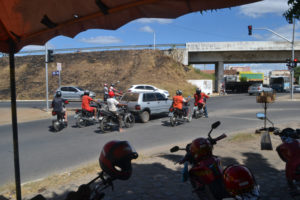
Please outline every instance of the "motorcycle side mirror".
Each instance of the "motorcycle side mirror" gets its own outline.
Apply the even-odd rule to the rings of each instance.
[[[259,119],[263,120],[267,118],[266,117],[264,113],[256,113],[256,117]]]
[[[179,151],[179,147],[177,146],[175,146],[171,148],[170,151],[171,153]]]
[[[214,123],[213,123],[211,127],[212,129],[216,129],[221,123],[222,122],[218,121]]]

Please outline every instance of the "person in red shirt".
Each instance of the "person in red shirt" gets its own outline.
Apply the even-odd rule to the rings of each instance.
[[[96,113],[97,115],[96,108],[94,107],[90,107],[90,102],[92,101],[97,102],[89,96],[89,92],[90,91],[86,90],[85,89],[84,94],[82,97],[82,109],[86,110],[90,112],[93,112],[94,114],[95,120],[96,118]]]
[[[172,103],[173,108],[176,108],[180,110],[183,110],[184,116],[187,117],[188,113],[188,108],[187,106],[183,106],[183,103],[188,103],[190,99],[186,100],[182,95],[182,91],[181,90],[177,90],[176,92],[176,96],[173,97],[173,105]]]
[[[196,92],[194,95],[194,101],[195,99],[194,105],[196,106],[200,106],[202,107],[203,106],[204,111],[204,115],[207,119],[208,118],[207,107],[206,103],[206,99],[207,99],[210,97],[204,93],[202,93],[200,88],[198,88],[197,87]]]
[[[109,89],[109,93],[111,90],[114,94],[114,98],[122,96],[121,92],[119,91],[113,86],[116,86],[112,83]]]

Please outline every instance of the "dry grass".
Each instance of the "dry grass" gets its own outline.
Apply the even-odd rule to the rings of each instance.
[[[256,140],[259,136],[260,138],[260,134],[250,133],[238,133],[236,134],[235,134],[231,136],[230,135],[229,141],[234,142],[243,142],[252,140]]]
[[[202,73],[189,66],[185,66],[169,57],[165,55],[161,51],[145,50],[125,50],[121,51],[112,51],[66,54],[59,54],[55,55],[55,62],[62,62],[62,85],[76,85],[96,92],[98,98],[102,98],[103,83],[109,83],[119,81],[118,89],[125,91],[133,84],[150,84],[168,90],[172,96],[178,88],[182,90],[185,97],[194,93],[195,87],[185,81],[189,79],[211,79],[214,77]],[[17,99],[45,99],[45,71],[44,56],[27,56],[25,57],[16,57],[16,77]],[[0,99],[8,99],[9,95],[9,69],[8,58],[0,58]],[[48,67],[49,85],[49,94],[51,98],[58,86],[58,76],[52,76],[52,72],[56,70],[56,63],[49,63]]]

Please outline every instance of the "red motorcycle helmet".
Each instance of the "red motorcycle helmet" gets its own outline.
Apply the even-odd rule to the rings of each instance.
[[[115,140],[109,142],[105,144],[102,150],[99,158],[99,162],[100,166],[104,172],[114,179],[126,180],[130,178],[132,173],[132,168],[131,161],[132,159],[136,159],[139,155],[133,149],[127,141],[121,141]]]
[[[109,97],[112,98],[116,95],[114,93],[111,89],[108,94]]]
[[[193,140],[190,146],[190,152],[194,160],[195,161],[197,162],[206,158],[212,156],[212,152],[213,146],[207,139],[203,138],[198,138],[194,140]]]
[[[242,195],[242,194],[251,193],[256,187],[256,182],[254,177],[250,170],[245,166],[241,165],[229,165],[223,172],[223,176],[225,187],[228,193],[233,196]]]

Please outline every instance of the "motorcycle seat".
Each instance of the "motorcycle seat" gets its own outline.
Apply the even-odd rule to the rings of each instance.
[[[88,111],[84,109],[82,109],[82,114],[85,116],[93,116],[93,112]]]
[[[109,111],[103,110],[101,110],[101,114],[107,116],[114,116],[115,114]]]

